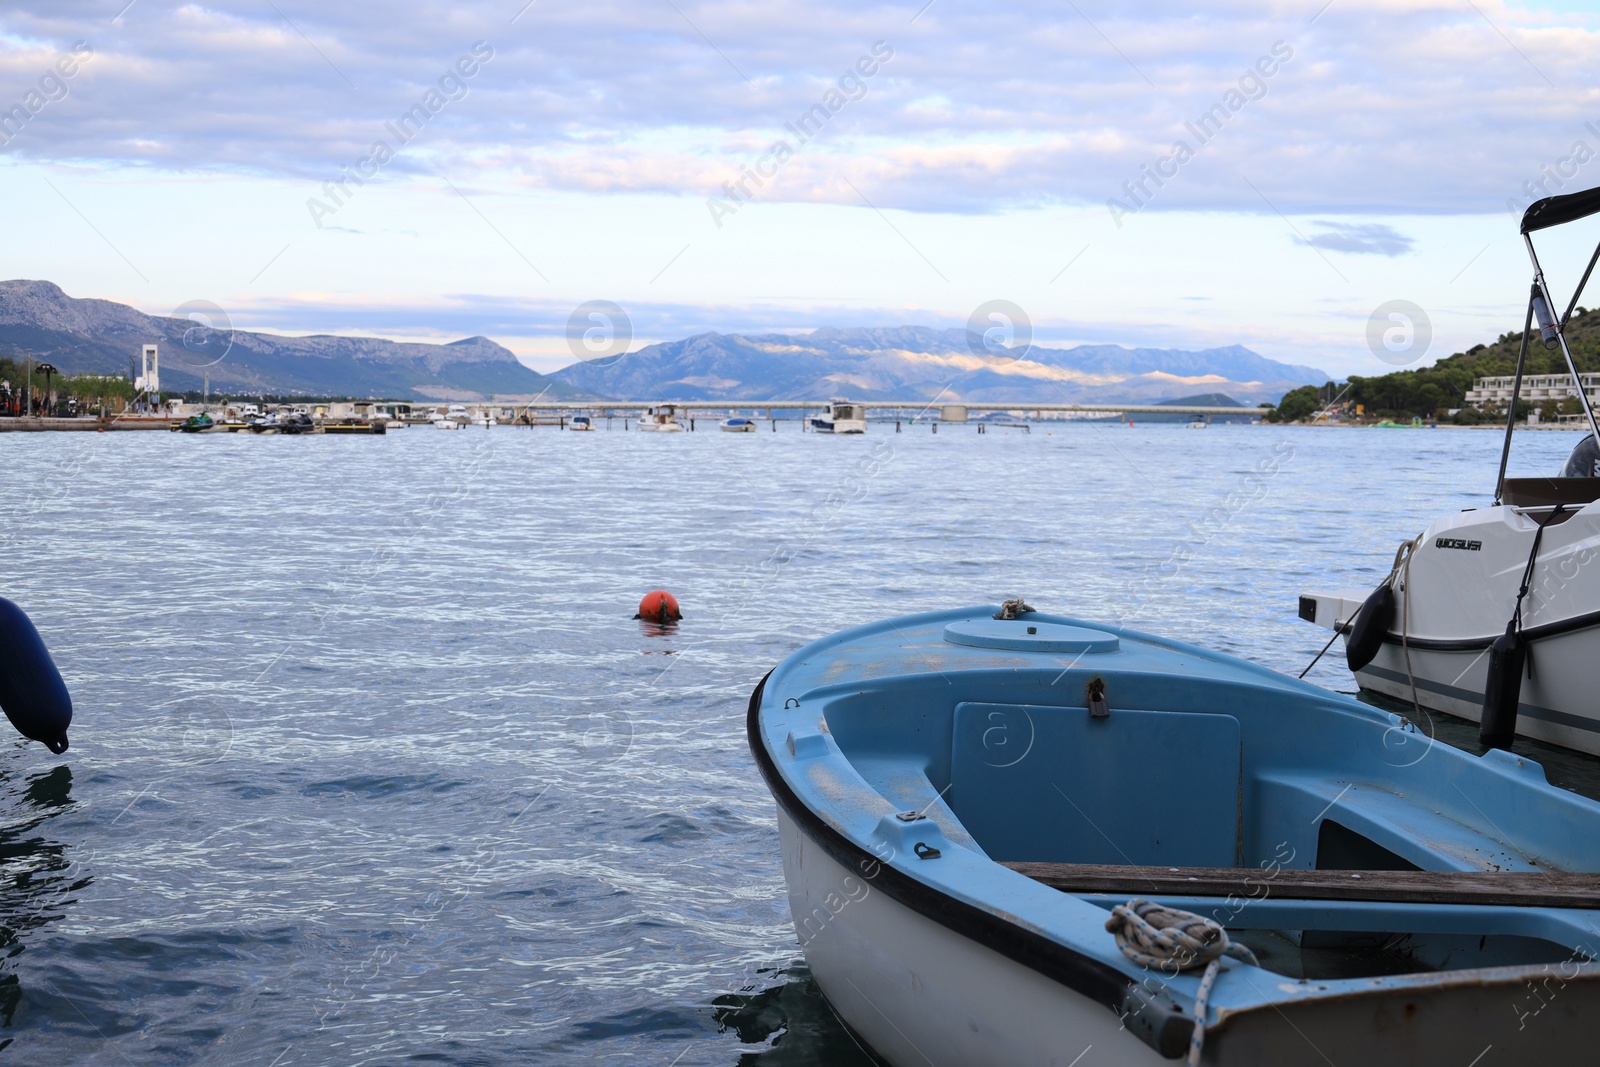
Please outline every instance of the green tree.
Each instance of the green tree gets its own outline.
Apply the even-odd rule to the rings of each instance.
[[[1321,391],[1318,387],[1309,385],[1300,387],[1286,394],[1280,401],[1276,408],[1269,412],[1266,417],[1269,422],[1293,422],[1309,416],[1322,406]]]

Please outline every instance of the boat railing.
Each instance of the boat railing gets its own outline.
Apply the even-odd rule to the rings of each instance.
[[[1600,188],[1544,198],[1531,205],[1524,213],[1520,227],[1533,272],[1510,401],[1507,406],[1507,421],[1495,492],[1495,503],[1504,503],[1511,439],[1515,426],[1532,332],[1536,324],[1546,349],[1560,349],[1584,417],[1595,439],[1600,443],[1600,427],[1566,336],[1566,327],[1600,258],[1600,243],[1595,249],[1563,312],[1559,316],[1532,238],[1533,233],[1588,217],[1600,211]]]

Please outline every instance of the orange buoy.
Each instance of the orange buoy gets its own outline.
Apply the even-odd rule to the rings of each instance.
[[[682,619],[680,608],[675,596],[663,590],[654,590],[644,595],[640,603],[635,619],[644,619],[663,623]]]

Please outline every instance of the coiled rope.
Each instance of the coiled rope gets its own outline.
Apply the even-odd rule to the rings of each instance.
[[[1144,899],[1134,899],[1125,904],[1116,906],[1106,924],[1106,929],[1114,934],[1119,949],[1129,958],[1145,967],[1172,974],[1204,966],[1205,970],[1196,993],[1194,1005],[1194,1023],[1187,1062],[1192,1067],[1198,1067],[1204,1040],[1209,996],[1221,968],[1221,957],[1229,956],[1252,965],[1259,965],[1249,947],[1231,941],[1224,927],[1215,921],[1191,912],[1166,907]]]

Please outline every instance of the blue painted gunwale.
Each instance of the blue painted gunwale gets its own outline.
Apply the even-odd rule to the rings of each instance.
[[[1244,757],[1243,808],[1248,811],[1294,803],[1324,808],[1309,824],[1331,817],[1431,870],[1600,870],[1600,805],[1548,784],[1539,765],[1502,751],[1479,757],[1427,739],[1403,718],[1232,657],[1138,631],[1036,612],[1019,621],[1101,629],[1120,638],[1119,651],[1082,655],[1008,651],[946,643],[942,629],[952,622],[989,619],[997,609],[985,606],[911,616],[850,629],[806,645],[775,668],[751,699],[750,743],[774,796],[810,839],[892,897],[1115,1010],[1125,1010],[1127,991],[1150,976],[1122,955],[1103,925],[1112,899],[1061,893],[992,862],[939,794],[951,784],[952,709],[962,701],[1083,709],[1083,687],[1094,674],[1106,679],[1111,707],[1233,714],[1239,719]],[[1281,900],[1268,896],[1246,902],[1231,928],[1500,932],[1544,939],[1590,957],[1600,954],[1600,925],[1591,911],[1568,909]],[[1235,981],[1225,971],[1212,993],[1210,1021],[1273,1004],[1389,989],[1419,989],[1520,974],[1520,966],[1333,980],[1298,981],[1267,971]],[[1240,820],[1241,867],[1264,863],[1272,830],[1256,816]],[[1161,976],[1163,990],[1186,1012],[1191,1010],[1198,975]],[[1183,803],[1182,776],[1166,774],[1141,785]],[[1205,913],[1218,912],[1218,898],[1162,897],[1163,902]],[[1287,867],[1313,867],[1315,848],[1299,848]],[[940,849],[939,859],[921,861],[912,854],[916,841]],[[904,824],[893,813],[926,809],[928,820]],[[1598,964],[1573,963],[1576,974],[1596,977]]]

